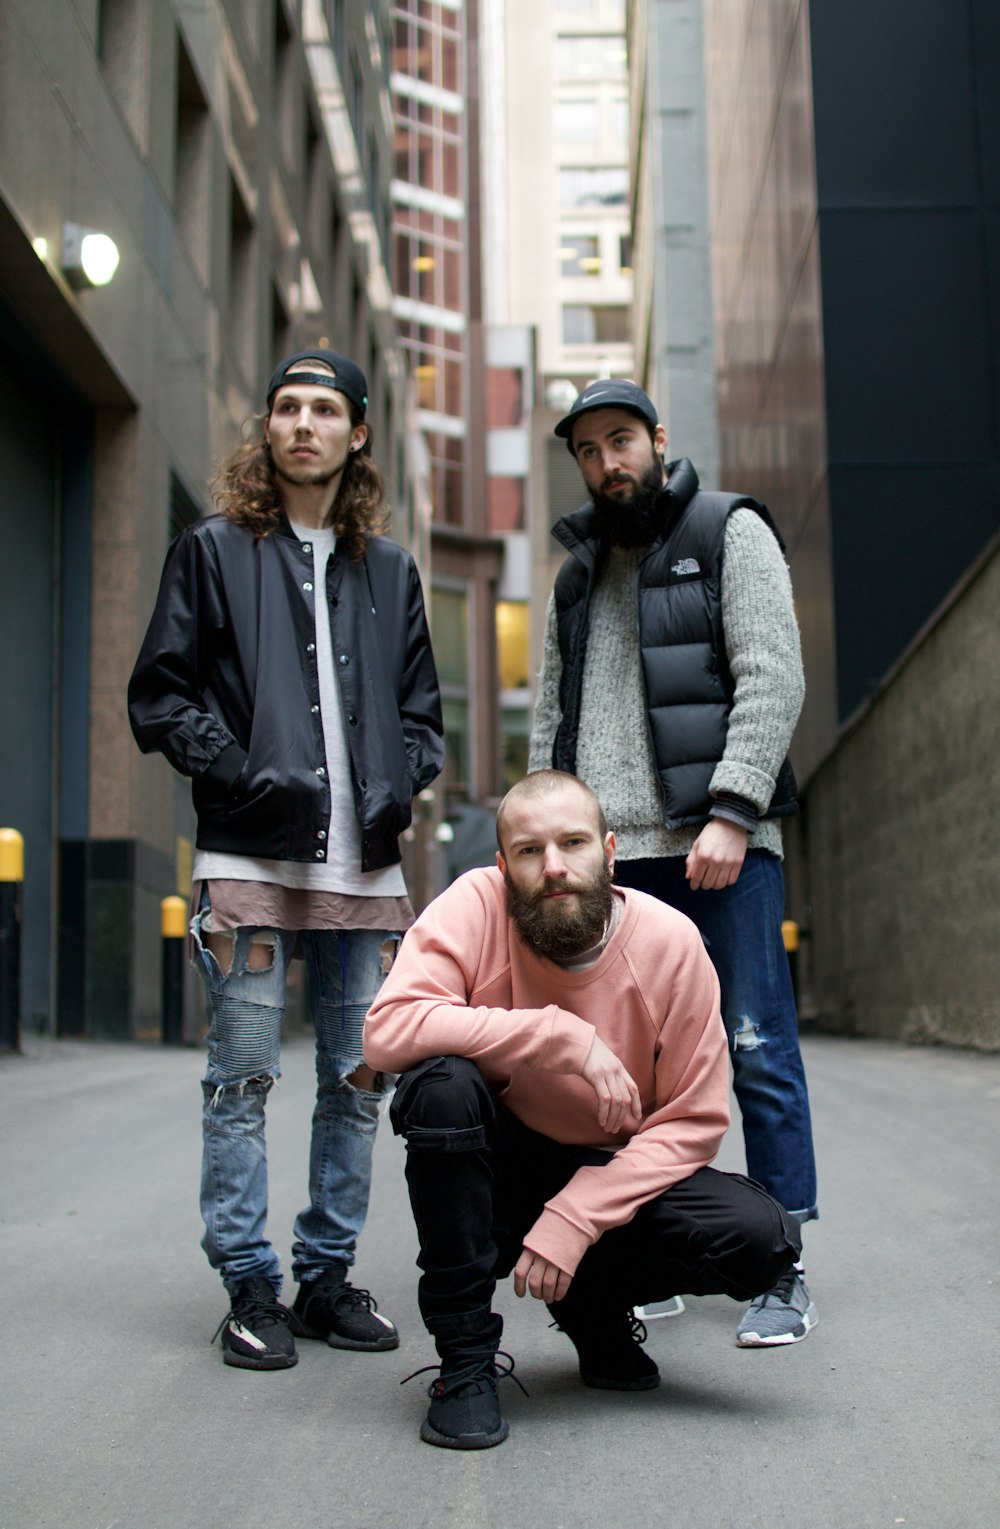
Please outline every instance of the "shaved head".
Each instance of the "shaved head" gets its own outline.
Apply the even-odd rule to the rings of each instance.
[[[608,831],[605,815],[597,796],[586,783],[568,773],[551,769],[530,772],[509,790],[499,805],[496,816],[496,830],[498,846],[503,853],[503,833],[505,821],[511,807],[526,799],[536,799],[560,793],[567,785],[577,788],[587,801],[601,841],[603,841]]]

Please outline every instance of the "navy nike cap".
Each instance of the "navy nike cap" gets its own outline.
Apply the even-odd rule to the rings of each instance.
[[[622,408],[639,415],[654,427],[659,423],[655,407],[646,393],[635,382],[619,379],[598,379],[587,386],[579,395],[567,415],[554,426],[554,434],[571,444],[572,430],[577,419],[584,413],[603,408]]]

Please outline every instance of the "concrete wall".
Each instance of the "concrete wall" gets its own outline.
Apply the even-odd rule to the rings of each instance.
[[[985,561],[956,592],[944,613],[917,639],[877,696],[858,715],[806,789],[801,818],[788,834],[789,911],[811,931],[804,948],[804,1007],[824,1030],[1000,1051],[1000,941],[996,925],[1000,901],[1000,707],[1000,548],[995,544]]]

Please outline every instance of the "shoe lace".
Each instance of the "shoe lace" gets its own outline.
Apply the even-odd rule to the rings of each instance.
[[[278,1323],[288,1324],[290,1320],[290,1312],[273,1295],[270,1300],[257,1296],[239,1297],[225,1315],[215,1331],[210,1343],[214,1344],[229,1321],[234,1318],[242,1325],[252,1329],[256,1326]]]
[[[800,1277],[800,1272],[792,1268],[785,1273],[762,1297],[760,1301],[761,1309],[773,1298],[777,1303],[788,1305],[793,1291]]]
[[[347,1307],[353,1309],[363,1309],[374,1312],[378,1309],[376,1300],[372,1297],[367,1289],[359,1288],[345,1282],[339,1293],[335,1293],[333,1304],[337,1307]]]
[[[427,1365],[419,1368],[400,1381],[401,1386],[420,1375],[434,1371],[439,1375],[428,1387],[428,1396],[433,1400],[444,1400],[461,1393],[465,1388],[474,1386],[477,1392],[481,1392],[484,1386],[496,1389],[500,1380],[510,1378],[526,1396],[530,1396],[518,1377],[514,1374],[515,1362],[512,1356],[505,1351],[498,1350],[495,1354],[472,1356],[449,1373],[446,1377],[440,1373],[442,1365]]]
[[[630,1336],[635,1343],[641,1346],[647,1339],[648,1335],[647,1328],[644,1322],[635,1316],[633,1312],[629,1312],[629,1322]]]

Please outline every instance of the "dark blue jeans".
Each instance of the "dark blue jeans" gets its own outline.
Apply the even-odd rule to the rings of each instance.
[[[817,1217],[816,1176],[807,1085],[799,1046],[796,1008],[781,930],[784,902],[784,885],[780,859],[766,851],[750,850],[736,884],[722,890],[692,890],[685,876],[685,856],[618,861],[614,872],[617,884],[649,893],[688,916],[699,928],[720,980],[722,1011],[732,1054],[734,1088],[742,1117],[748,1173],[802,1222]]]
[[[561,1144],[529,1129],[499,1102],[477,1067],[468,1059],[451,1056],[429,1059],[401,1076],[390,1110],[393,1129],[407,1140],[406,1177],[420,1245],[418,1301],[426,1327],[441,1341],[476,1334],[488,1320],[496,1281],[510,1273],[522,1250],[524,1238],[550,1198],[557,1194],[581,1166],[606,1164],[609,1155],[597,1150]],[[583,1256],[570,1289],[575,1309],[586,1311],[643,1304],[681,1294],[725,1294],[744,1301],[769,1288],[790,1267],[802,1247],[798,1225],[761,1187],[744,1178],[704,1168],[641,1207],[629,1225],[609,1230]]]

